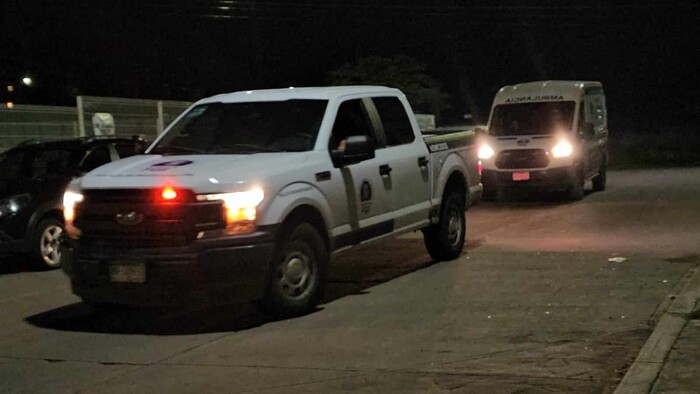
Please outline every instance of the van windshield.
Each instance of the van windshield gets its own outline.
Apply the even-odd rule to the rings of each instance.
[[[542,134],[551,134],[563,131],[570,131],[573,125],[575,106],[575,101],[558,101],[554,102],[543,102],[508,104],[499,105],[495,107],[489,129],[489,134],[496,136],[533,135]]]
[[[294,152],[307,151],[313,148],[327,104],[327,100],[309,100],[295,99],[286,101],[258,102],[219,103],[204,104],[194,107],[174,124],[163,138],[148,152],[155,154],[248,154],[267,152]]]

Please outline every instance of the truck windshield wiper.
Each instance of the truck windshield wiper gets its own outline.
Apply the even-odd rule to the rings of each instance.
[[[200,149],[182,146],[174,145],[167,146],[160,146],[156,147],[148,153],[155,154],[176,154],[181,153],[179,154],[194,153],[206,153],[205,151]]]
[[[230,144],[221,146],[215,148],[210,151],[212,153],[232,153],[247,152],[251,153],[258,152],[284,152],[284,150],[279,149],[270,147],[251,144]]]

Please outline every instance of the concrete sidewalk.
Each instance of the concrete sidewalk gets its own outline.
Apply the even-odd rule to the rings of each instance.
[[[675,344],[672,348],[661,370],[658,378],[653,387],[652,392],[657,393],[665,393],[669,392],[680,393],[696,393],[700,392],[700,319],[692,319],[686,323]]]
[[[615,394],[630,393],[700,393],[700,332],[700,267],[696,267],[687,275],[685,285],[680,293],[672,299],[665,311],[660,316],[656,327],[616,390]]]

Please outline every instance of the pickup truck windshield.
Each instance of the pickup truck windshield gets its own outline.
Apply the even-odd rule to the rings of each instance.
[[[540,134],[551,134],[563,131],[570,131],[573,124],[575,105],[575,101],[558,101],[556,102],[545,102],[510,104],[499,105],[495,107],[491,123],[489,127],[489,134],[496,136],[533,135]]]
[[[327,100],[296,100],[264,102],[216,103],[199,105],[193,108],[174,124],[163,138],[148,152],[155,154],[248,154],[266,152],[297,152],[311,150],[314,146],[327,104]]]

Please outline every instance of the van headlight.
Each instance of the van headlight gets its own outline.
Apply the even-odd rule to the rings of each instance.
[[[481,144],[478,149],[477,154],[478,158],[481,159],[488,159],[494,156],[495,152],[493,148],[486,144]]]
[[[561,158],[571,156],[573,152],[573,147],[568,141],[562,140],[553,147],[551,151],[553,158]]]
[[[202,195],[197,196],[197,200],[216,201],[223,201],[225,212],[227,227],[234,234],[250,233],[255,230],[256,226],[257,212],[257,206],[264,200],[264,192],[260,189],[256,188],[248,191]]]
[[[24,208],[29,202],[30,198],[30,194],[21,194],[19,195],[11,196],[11,197],[0,200],[0,218],[9,216],[15,214]]]

